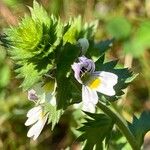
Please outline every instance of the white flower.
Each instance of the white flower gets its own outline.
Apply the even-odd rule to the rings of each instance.
[[[82,96],[83,110],[86,111],[91,112],[95,112],[95,106],[98,102],[98,97],[97,92],[99,92],[108,96],[112,96],[115,95],[114,85],[116,85],[118,81],[118,76],[113,73],[109,72],[101,71],[95,71],[95,66],[94,62],[90,59],[89,59],[84,56],[80,57],[79,58],[79,62],[72,65],[72,69],[74,70],[74,75],[78,82],[82,84]]]
[[[27,134],[27,137],[33,138],[33,140],[36,140],[40,134],[42,130],[43,129],[48,117],[48,114],[44,115],[44,114],[43,110],[41,106],[36,106],[38,107],[34,107],[28,111],[27,116],[28,118],[26,122],[25,123],[26,127],[27,126],[33,125],[32,126],[29,130]]]
[[[25,123],[26,126],[31,126],[27,134],[28,137],[33,138],[33,140],[36,140],[40,134],[42,130],[43,129],[48,117],[48,113],[46,114],[44,114],[44,108],[42,106],[43,103],[48,102],[52,105],[55,106],[56,104],[55,90],[56,88],[56,82],[50,82],[43,86],[42,85],[41,83],[35,85],[32,89],[28,91],[28,99],[31,100],[36,100],[36,104],[39,106],[36,106],[29,110],[27,114],[28,119],[27,120]]]

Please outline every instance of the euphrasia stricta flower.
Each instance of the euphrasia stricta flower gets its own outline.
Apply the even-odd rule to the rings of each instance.
[[[72,66],[73,71],[74,69],[74,75],[78,82],[82,84],[82,97],[83,109],[84,111],[95,112],[95,106],[98,102],[98,97],[97,92],[99,92],[108,96],[114,96],[115,94],[114,85],[116,85],[118,80],[118,76],[115,74],[110,72],[102,71],[95,71],[95,64],[92,60],[87,58],[84,56],[80,57],[79,58],[79,62],[76,63],[76,61]]]
[[[25,123],[26,126],[32,126],[29,130],[27,134],[28,137],[33,138],[33,140],[36,140],[40,134],[45,125],[48,118],[48,113],[46,114],[44,113],[44,109],[42,104],[46,102],[48,102],[52,105],[56,105],[55,90],[56,86],[55,83],[53,83],[49,82],[49,83],[43,86],[41,84],[37,84],[34,88],[29,91],[28,92],[28,99],[33,101],[36,102],[36,106],[29,110],[27,114],[28,119],[27,120]]]

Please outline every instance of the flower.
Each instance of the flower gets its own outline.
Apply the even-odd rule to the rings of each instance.
[[[29,130],[27,134],[27,137],[33,138],[33,140],[36,140],[40,134],[42,130],[43,129],[48,117],[49,113],[46,113],[45,115],[44,110],[43,103],[47,102],[52,105],[55,106],[56,104],[55,90],[56,88],[56,82],[51,81],[49,82],[43,86],[42,85],[41,83],[36,84],[32,89],[28,91],[28,98],[29,100],[33,100],[35,101],[37,106],[34,107],[28,111],[27,116],[28,118],[25,123],[26,126],[32,126]]]
[[[34,107],[28,111],[27,116],[28,118],[26,122],[25,123],[26,127],[27,126],[33,125],[32,126],[29,130],[27,134],[27,137],[33,138],[33,140],[36,140],[40,134],[42,130],[43,129],[48,117],[48,114],[44,115],[44,113],[42,107],[43,106],[38,106]]]
[[[79,58],[79,62],[72,65],[72,69],[74,70],[74,75],[78,82],[82,84],[82,98],[83,108],[81,108],[85,111],[91,112],[95,112],[95,106],[98,102],[98,97],[97,92],[99,92],[108,96],[112,96],[115,95],[114,85],[116,85],[118,81],[118,76],[115,74],[110,72],[102,71],[95,71],[95,64],[92,60],[87,58],[84,56],[80,57]]]

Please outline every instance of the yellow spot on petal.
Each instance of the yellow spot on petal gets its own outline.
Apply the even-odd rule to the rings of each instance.
[[[44,117],[44,112],[42,111],[39,115],[39,119],[42,120]]]
[[[92,89],[95,89],[99,87],[101,83],[101,80],[98,78],[97,78],[93,80],[87,85]]]

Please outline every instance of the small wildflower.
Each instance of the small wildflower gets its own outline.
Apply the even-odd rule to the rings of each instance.
[[[115,95],[114,85],[116,85],[118,80],[118,76],[115,74],[110,72],[102,71],[95,71],[95,64],[92,60],[87,58],[84,56],[80,57],[79,58],[79,62],[72,65],[72,69],[74,70],[74,75],[78,82],[82,84],[82,97],[83,109],[84,111],[95,112],[95,106],[98,102],[98,97],[97,92],[99,92],[108,96],[112,96]]]
[[[46,84],[43,87],[41,83],[40,83],[36,85],[29,91],[28,92],[28,99],[31,100],[36,100],[36,106],[29,110],[27,114],[28,119],[27,120],[25,123],[26,126],[32,126],[29,130],[27,134],[28,137],[33,138],[33,140],[36,140],[40,134],[42,130],[43,129],[48,117],[48,113],[46,114],[44,114],[44,107],[42,105],[43,103],[48,102],[52,105],[55,106],[56,104],[55,92],[56,86],[56,82],[50,82]]]
[[[29,130],[27,134],[27,137],[33,138],[33,140],[36,140],[40,134],[42,130],[43,129],[48,117],[48,114],[45,114],[45,116],[42,108],[42,106],[36,106],[38,107],[34,107],[28,111],[27,116],[28,118],[26,122],[25,123],[26,127],[27,126],[33,125],[32,126]]]

